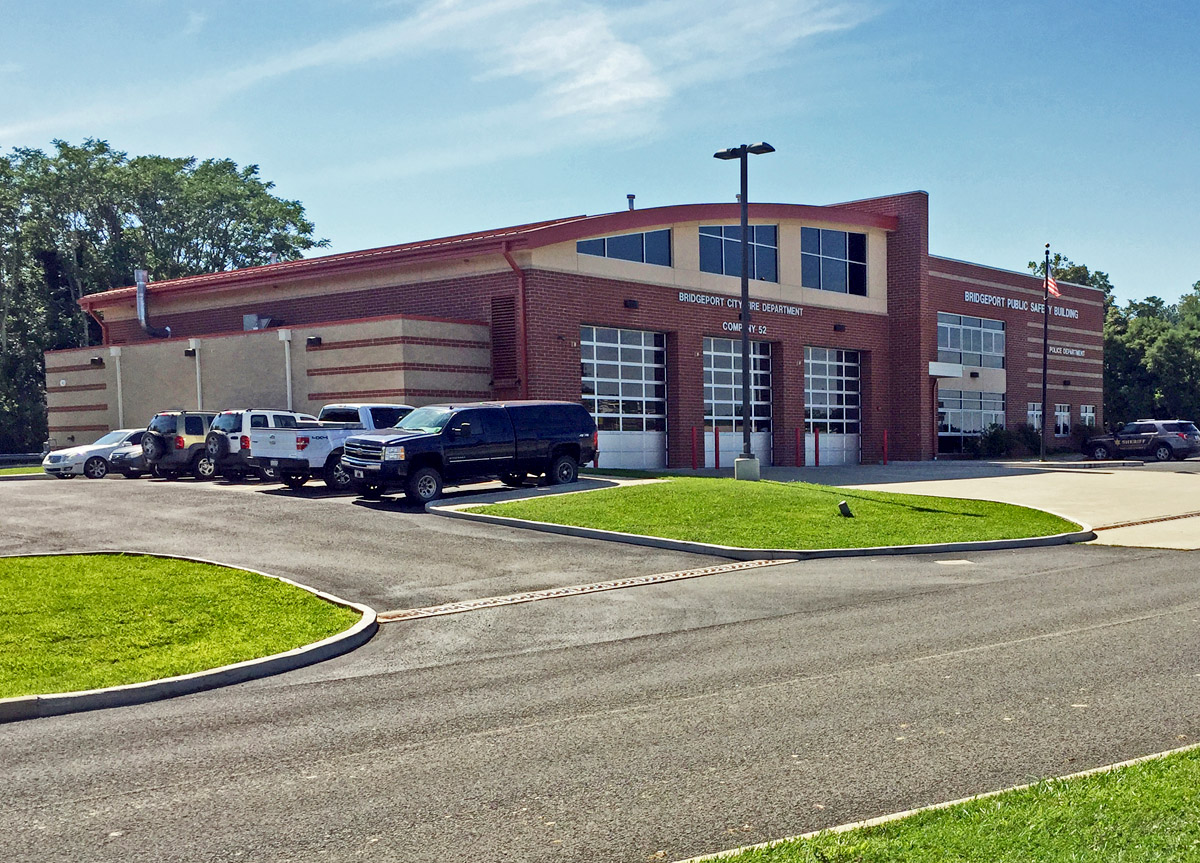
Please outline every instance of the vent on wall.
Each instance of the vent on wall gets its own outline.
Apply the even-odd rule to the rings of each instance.
[[[518,371],[517,354],[517,336],[515,298],[511,296],[500,296],[491,298],[491,342],[493,386],[497,388],[513,387],[517,384]]]
[[[265,329],[272,326],[275,323],[271,317],[257,314],[245,314],[243,317],[243,327],[244,331],[252,331]]]

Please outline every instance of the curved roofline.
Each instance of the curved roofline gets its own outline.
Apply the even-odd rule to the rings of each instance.
[[[553,244],[604,235],[642,230],[651,227],[692,221],[740,219],[740,206],[737,202],[674,205],[622,211],[592,216],[577,216],[415,242],[153,282],[147,286],[150,295],[209,291],[239,286],[404,264],[539,248]],[[898,217],[862,211],[846,205],[825,206],[770,203],[750,203],[749,218],[758,221],[770,219],[793,219],[835,223],[894,231],[898,226]],[[84,296],[79,302],[86,310],[135,297],[137,287],[129,286]]]

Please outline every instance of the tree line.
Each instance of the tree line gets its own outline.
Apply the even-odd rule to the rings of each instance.
[[[134,269],[146,269],[153,281],[301,258],[306,250],[327,246],[329,241],[317,238],[300,202],[275,196],[255,165],[241,167],[227,159],[127,155],[101,140],[87,139],[79,146],[56,140],[50,152],[22,147],[0,155],[0,452],[37,451],[47,435],[43,351],[98,344],[101,330],[77,304],[83,295],[132,284]],[[1145,417],[1200,419],[1200,280],[1175,304],[1154,296],[1117,305],[1109,275],[1056,254],[1050,265],[1057,279],[1101,289],[1104,297],[1104,416],[1109,424]],[[1030,262],[1029,269],[1043,274],[1044,262]]]
[[[43,351],[99,344],[99,326],[81,310],[78,301],[84,295],[132,284],[134,269],[146,269],[152,281],[301,258],[309,248],[328,246],[328,240],[318,239],[301,203],[273,195],[273,183],[261,179],[257,165],[241,167],[229,159],[127,155],[99,139],[86,139],[80,146],[56,140],[50,152],[20,147],[0,156],[0,452],[38,451],[47,435]]]
[[[1180,418],[1200,422],[1200,280],[1178,302],[1168,303],[1156,296],[1128,301],[1121,307],[1114,299],[1114,288],[1107,274],[1055,254],[1051,262],[1051,269],[1057,280],[1086,285],[1102,290],[1104,299],[1104,358],[1103,373],[1105,422],[1109,427],[1141,418]],[[1045,262],[1030,262],[1028,267],[1038,275],[1044,275]]]

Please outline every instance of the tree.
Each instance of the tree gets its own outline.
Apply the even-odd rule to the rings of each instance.
[[[309,249],[326,246],[329,241],[312,237],[314,229],[299,202],[273,196],[273,184],[260,178],[257,165],[240,168],[232,160],[141,156],[132,158],[101,140],[88,138],[78,146],[56,139],[52,153],[18,147],[0,161],[0,451],[36,450],[46,435],[43,350],[84,346],[100,340],[99,326],[82,312],[78,302],[84,295],[132,284],[134,268],[146,268],[155,281],[297,258]]]

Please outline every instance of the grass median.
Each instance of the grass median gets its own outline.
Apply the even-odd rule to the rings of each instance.
[[[275,579],[221,566],[138,555],[83,555],[0,558],[0,697],[77,691],[172,677],[275,654],[313,643],[349,628],[361,618],[358,612],[326,601],[302,589]]]
[[[1079,525],[1048,513],[1014,505],[984,501],[846,489],[805,483],[741,482],[729,479],[680,477],[651,483],[598,490],[580,494],[554,495],[471,508],[467,511],[552,523],[738,547],[796,549],[851,548],[1021,538],[1059,534],[1079,530]],[[839,502],[846,501],[853,518],[839,513]]]
[[[1200,797],[1194,791],[1200,784],[1200,751],[1192,750],[1110,771],[1064,780],[1049,780],[1030,787],[937,810],[932,810],[880,825],[785,842],[729,857],[724,863],[959,863],[1146,863],[1200,859]]]
[[[23,467],[16,467],[0,468],[0,476],[34,474],[38,474],[43,472],[43,468],[39,466],[25,466]]]

